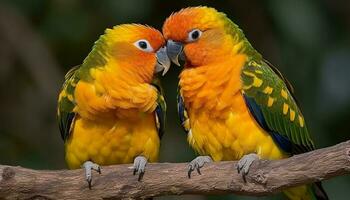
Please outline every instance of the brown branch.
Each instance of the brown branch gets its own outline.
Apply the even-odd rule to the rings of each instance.
[[[197,194],[218,194],[233,193],[243,195],[259,196],[272,194],[280,191],[288,187],[329,179],[333,177],[348,174],[350,171],[350,140],[334,146],[295,156],[284,160],[272,161],[261,160],[253,163],[252,167],[245,183],[235,169],[236,162],[224,162],[208,164],[202,170],[202,175],[194,174],[191,179],[187,178],[187,163],[169,163],[149,164],[142,181],[138,182],[137,177],[132,175],[131,165],[121,165],[104,167],[101,175],[93,173],[93,189],[89,190],[85,181],[82,170],[41,171],[9,166],[0,166],[0,199],[122,199],[136,199],[166,195]]]

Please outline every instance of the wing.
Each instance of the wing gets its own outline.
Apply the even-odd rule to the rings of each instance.
[[[75,87],[77,83],[79,80],[76,75],[76,71],[81,66],[75,66],[66,74],[64,83],[61,91],[59,95],[57,110],[57,118],[61,135],[61,136],[64,141],[67,140],[70,134],[74,121],[76,115],[77,114],[73,112],[73,110],[75,106],[74,97],[74,93]]]
[[[272,65],[264,61],[260,63],[253,61],[248,61],[242,70],[243,94],[247,105],[251,113],[260,126],[272,136],[281,149],[290,154],[297,154],[313,150],[314,146],[309,134],[302,114],[293,94],[293,88],[277,69],[272,67]]]
[[[178,114],[180,121],[181,124],[183,128],[186,133],[189,133],[190,129],[190,122],[185,106],[182,94],[180,88],[178,88],[177,99],[177,106]]]
[[[155,112],[156,121],[156,125],[158,130],[158,134],[161,139],[165,131],[166,112],[166,103],[164,98],[164,94],[161,86],[160,81],[158,78],[155,78],[152,83],[152,84],[158,91],[157,106]]]

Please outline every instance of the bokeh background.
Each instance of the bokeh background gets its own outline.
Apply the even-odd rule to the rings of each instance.
[[[119,24],[135,22],[148,24],[160,29],[165,18],[172,12],[188,6],[197,5],[205,5],[212,6],[225,13],[242,28],[253,45],[268,60],[278,67],[294,85],[310,130],[313,134],[318,147],[326,147],[350,139],[349,129],[350,119],[350,1],[346,0],[248,0],[244,1],[230,0],[193,0],[175,1],[153,0],[86,0],[1,0],[0,6],[0,164],[19,165],[36,169],[60,169],[65,168],[63,144],[55,120],[57,95],[63,80],[64,75],[71,67],[81,63],[90,50],[95,40],[103,33],[105,28]],[[177,80],[180,68],[174,66],[163,80],[168,106],[168,126],[162,142],[161,162],[184,162],[193,159],[195,155],[186,142],[186,136],[178,123],[175,103]],[[350,194],[350,179],[348,175],[323,182],[331,199],[347,199]],[[187,196],[181,197],[162,197],[161,199],[255,199],[255,198],[229,195],[216,197]],[[265,198],[281,199],[280,195]]]

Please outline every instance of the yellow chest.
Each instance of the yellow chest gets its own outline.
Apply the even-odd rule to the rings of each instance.
[[[137,156],[142,155],[149,159],[150,162],[154,162],[158,160],[159,147],[160,143],[157,131],[155,125],[154,116],[151,114],[145,114],[138,120],[132,121],[124,120],[111,117],[102,121],[93,121],[81,118],[76,119],[73,130],[70,137],[65,146],[66,150],[66,160],[68,167],[72,169],[79,168],[84,162],[89,160],[101,165],[107,165],[127,163],[132,163],[134,158]]]
[[[256,122],[247,109],[242,106],[243,109],[235,109],[233,105],[228,111],[223,111],[224,118],[218,117],[205,110],[189,110],[191,131],[188,136],[188,140],[191,146],[201,155],[210,155],[215,161],[226,160],[238,160],[244,155],[251,153],[257,153],[261,158],[270,159],[280,159],[286,156],[278,147],[274,142],[271,136],[262,129]],[[243,104],[243,98],[240,94],[234,97],[237,103]]]

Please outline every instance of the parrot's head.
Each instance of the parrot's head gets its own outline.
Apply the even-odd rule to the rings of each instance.
[[[151,81],[154,73],[163,71],[163,75],[167,72],[171,64],[166,52],[165,41],[160,31],[146,25],[134,24],[125,24],[116,26],[112,29],[107,29],[106,32],[104,41],[108,46],[110,57],[116,60],[121,66],[118,70],[123,70],[128,72],[123,74],[129,74],[133,77],[138,77],[138,80],[146,81],[147,82]]]
[[[237,26],[227,18],[225,14],[217,11],[216,9],[207,7],[189,7],[172,14],[171,16],[167,18],[163,26],[163,34],[167,42],[167,49],[169,58],[176,64],[179,65],[179,60],[183,60],[186,61],[185,67],[195,67],[208,64],[222,58],[222,55],[232,52],[232,46],[233,46],[240,41],[236,41],[240,37],[232,37],[236,35],[238,36],[242,33]]]

